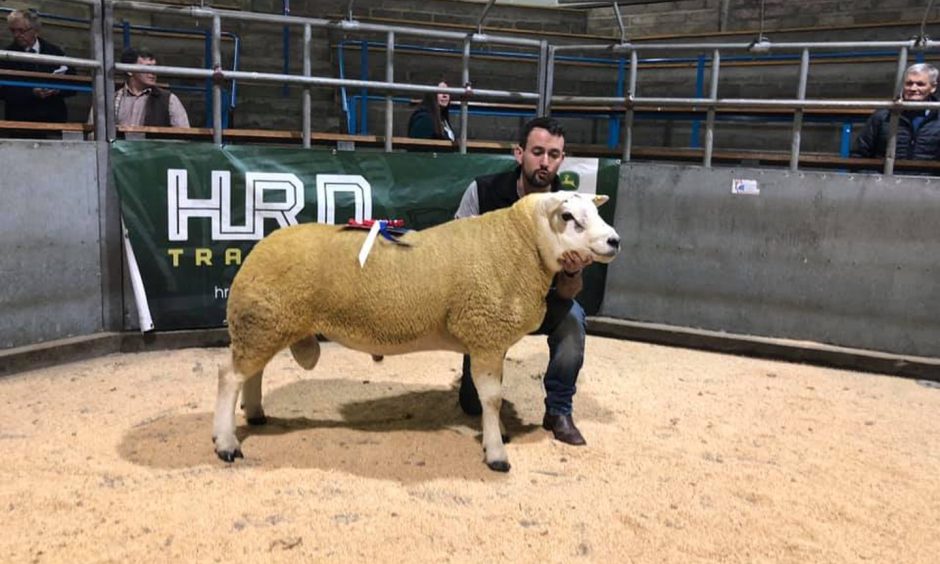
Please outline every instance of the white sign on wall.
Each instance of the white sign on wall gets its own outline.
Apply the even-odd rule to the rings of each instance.
[[[732,186],[731,190],[732,194],[741,195],[760,195],[760,190],[757,181],[753,179],[732,179]]]

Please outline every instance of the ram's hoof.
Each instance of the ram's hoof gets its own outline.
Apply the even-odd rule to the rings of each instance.
[[[382,355],[371,355],[374,362],[381,362],[384,358],[384,356]]]
[[[264,415],[254,417],[246,418],[246,422],[250,425],[255,426],[265,425],[267,422],[267,417]]]
[[[234,462],[236,458],[244,458],[242,453],[240,449],[236,449],[232,451],[217,451],[217,454],[220,459],[226,462],[230,463]]]
[[[508,472],[510,469],[510,465],[508,461],[494,461],[492,462],[486,462],[489,468],[494,471],[501,472]]]

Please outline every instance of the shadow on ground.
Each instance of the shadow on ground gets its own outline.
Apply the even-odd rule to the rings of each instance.
[[[493,478],[498,475],[485,468],[479,435],[480,419],[463,414],[456,404],[456,389],[409,386],[393,382],[343,379],[297,381],[268,392],[263,400],[269,423],[263,426],[247,426],[239,412],[237,433],[246,458],[234,465],[267,468],[313,468],[346,472],[364,477],[412,482],[455,477],[471,479]],[[225,465],[214,454],[211,442],[212,413],[162,415],[138,424],[126,434],[119,447],[119,453],[125,459],[139,465],[160,468],[186,468],[201,465]],[[510,400],[503,403],[502,420],[510,437],[509,454],[512,462],[512,445],[550,439],[533,414],[522,420]],[[522,401],[541,416],[541,388],[533,386]]]

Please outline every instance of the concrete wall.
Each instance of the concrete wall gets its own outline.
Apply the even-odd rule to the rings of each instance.
[[[935,227],[940,212],[940,181],[929,177],[883,177],[861,174],[800,172],[626,163],[622,167],[614,220],[623,239],[623,255],[609,267],[601,316],[741,334],[804,340],[909,355],[940,357],[940,285],[936,284],[940,252],[940,230]],[[0,159],[8,164],[0,181],[7,204],[0,209],[0,238],[5,246],[0,258],[0,350],[72,336],[89,335],[103,330],[102,313],[108,301],[102,290],[99,194],[95,144],[45,141],[0,141]],[[732,179],[756,179],[760,194],[732,194]],[[135,326],[133,303],[125,288],[125,327]],[[120,264],[118,244],[107,250],[108,262]]]
[[[910,355],[940,357],[940,288],[937,270],[940,260],[940,233],[936,219],[940,214],[940,182],[926,177],[884,178],[872,175],[775,171],[752,169],[711,169],[650,164],[625,164],[622,168],[617,200],[616,225],[623,239],[623,255],[609,267],[605,297],[600,314],[618,318],[735,333],[812,341]],[[732,178],[757,179],[760,195],[732,194]]]
[[[0,187],[5,202],[0,208],[0,238],[3,248],[0,259],[0,349],[102,331],[102,302],[99,227],[98,179],[95,147],[94,143],[43,141],[0,141],[0,162],[4,163]]]

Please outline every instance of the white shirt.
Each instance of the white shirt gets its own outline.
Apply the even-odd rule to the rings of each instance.
[[[478,188],[475,180],[470,183],[464,194],[454,217],[458,219],[461,218],[479,215],[479,211]]]
[[[451,142],[455,141],[455,134],[447,120],[443,120],[442,123],[443,133],[448,137]]]
[[[117,125],[144,125],[146,105],[150,89],[134,94],[126,85],[115,94],[115,116]],[[190,128],[187,112],[176,95],[164,90],[169,97],[169,108],[170,127]]]

